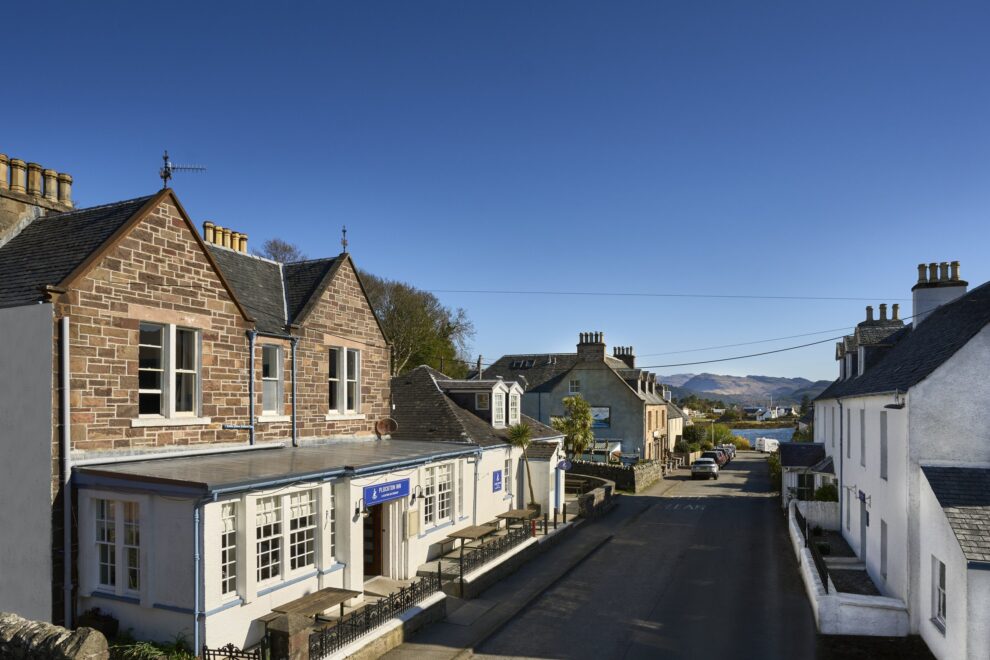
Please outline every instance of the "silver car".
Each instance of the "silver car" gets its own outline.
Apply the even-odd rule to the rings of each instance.
[[[714,459],[710,458],[698,458],[691,466],[691,473],[692,479],[697,479],[701,478],[706,479],[718,479],[719,467]]]

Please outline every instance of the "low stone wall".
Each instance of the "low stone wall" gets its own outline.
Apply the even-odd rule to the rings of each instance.
[[[696,452],[673,452],[673,456],[676,458],[681,458],[683,461],[683,467],[688,467],[701,457],[702,451],[698,451]]]
[[[12,613],[0,613],[0,658],[14,660],[106,660],[109,656],[108,644],[105,637],[100,633],[90,628],[83,628],[73,631],[47,623],[28,620]]]
[[[583,461],[573,461],[570,473],[579,475],[596,477],[610,480],[620,490],[637,493],[644,490],[657,481],[662,478],[663,463],[659,461],[641,461],[635,465],[631,466]]]
[[[601,485],[581,495],[577,498],[579,516],[586,519],[596,517],[610,510],[614,502],[615,492],[615,484],[610,480],[592,477],[588,477],[588,479],[594,479],[602,484]]]
[[[828,530],[840,530],[839,502],[811,501],[796,501],[796,505],[799,510],[812,528],[817,527]]]

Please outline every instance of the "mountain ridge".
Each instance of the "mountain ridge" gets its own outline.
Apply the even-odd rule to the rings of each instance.
[[[827,387],[831,382],[826,380],[812,381],[802,377],[791,378],[756,375],[735,376],[706,373],[697,374],[674,374],[667,376],[659,376],[662,382],[671,386],[675,394],[682,397],[691,394],[704,398],[721,400],[727,403],[747,405],[768,405],[771,396],[775,404],[787,405],[800,403],[802,396],[806,395],[812,399]]]

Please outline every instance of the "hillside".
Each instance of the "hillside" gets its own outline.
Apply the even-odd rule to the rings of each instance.
[[[669,376],[661,376],[662,383],[670,384],[676,395],[681,396],[692,393],[705,398],[720,399],[728,403],[736,403],[744,405],[766,405],[772,395],[774,403],[783,405],[799,403],[803,395],[807,394],[810,398],[814,398],[829,385],[830,381],[813,381],[803,378],[791,378],[764,376],[758,375],[734,376],[703,373],[701,374],[676,374]]]

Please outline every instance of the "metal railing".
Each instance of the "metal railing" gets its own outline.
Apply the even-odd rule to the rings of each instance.
[[[231,643],[216,649],[210,649],[204,644],[202,651],[202,660],[262,660],[262,652],[260,648],[256,648],[250,651],[242,650]]]
[[[798,525],[805,542],[805,546],[808,547],[808,530],[807,521],[796,505],[794,509],[795,520]]]
[[[829,593],[829,576],[826,564],[816,543],[813,541],[807,544],[811,553],[815,565],[824,588],[826,594]]]
[[[498,536],[473,549],[471,553],[466,555],[461,559],[460,574],[462,582],[465,574],[503,554],[513,547],[523,542],[531,536],[530,522],[516,527],[510,527],[505,535]],[[544,524],[544,534],[547,528]]]
[[[318,660],[334,653],[353,641],[387,622],[404,611],[440,590],[440,575],[429,575],[420,578],[412,584],[356,611],[310,635],[309,642],[309,656],[311,660]]]

